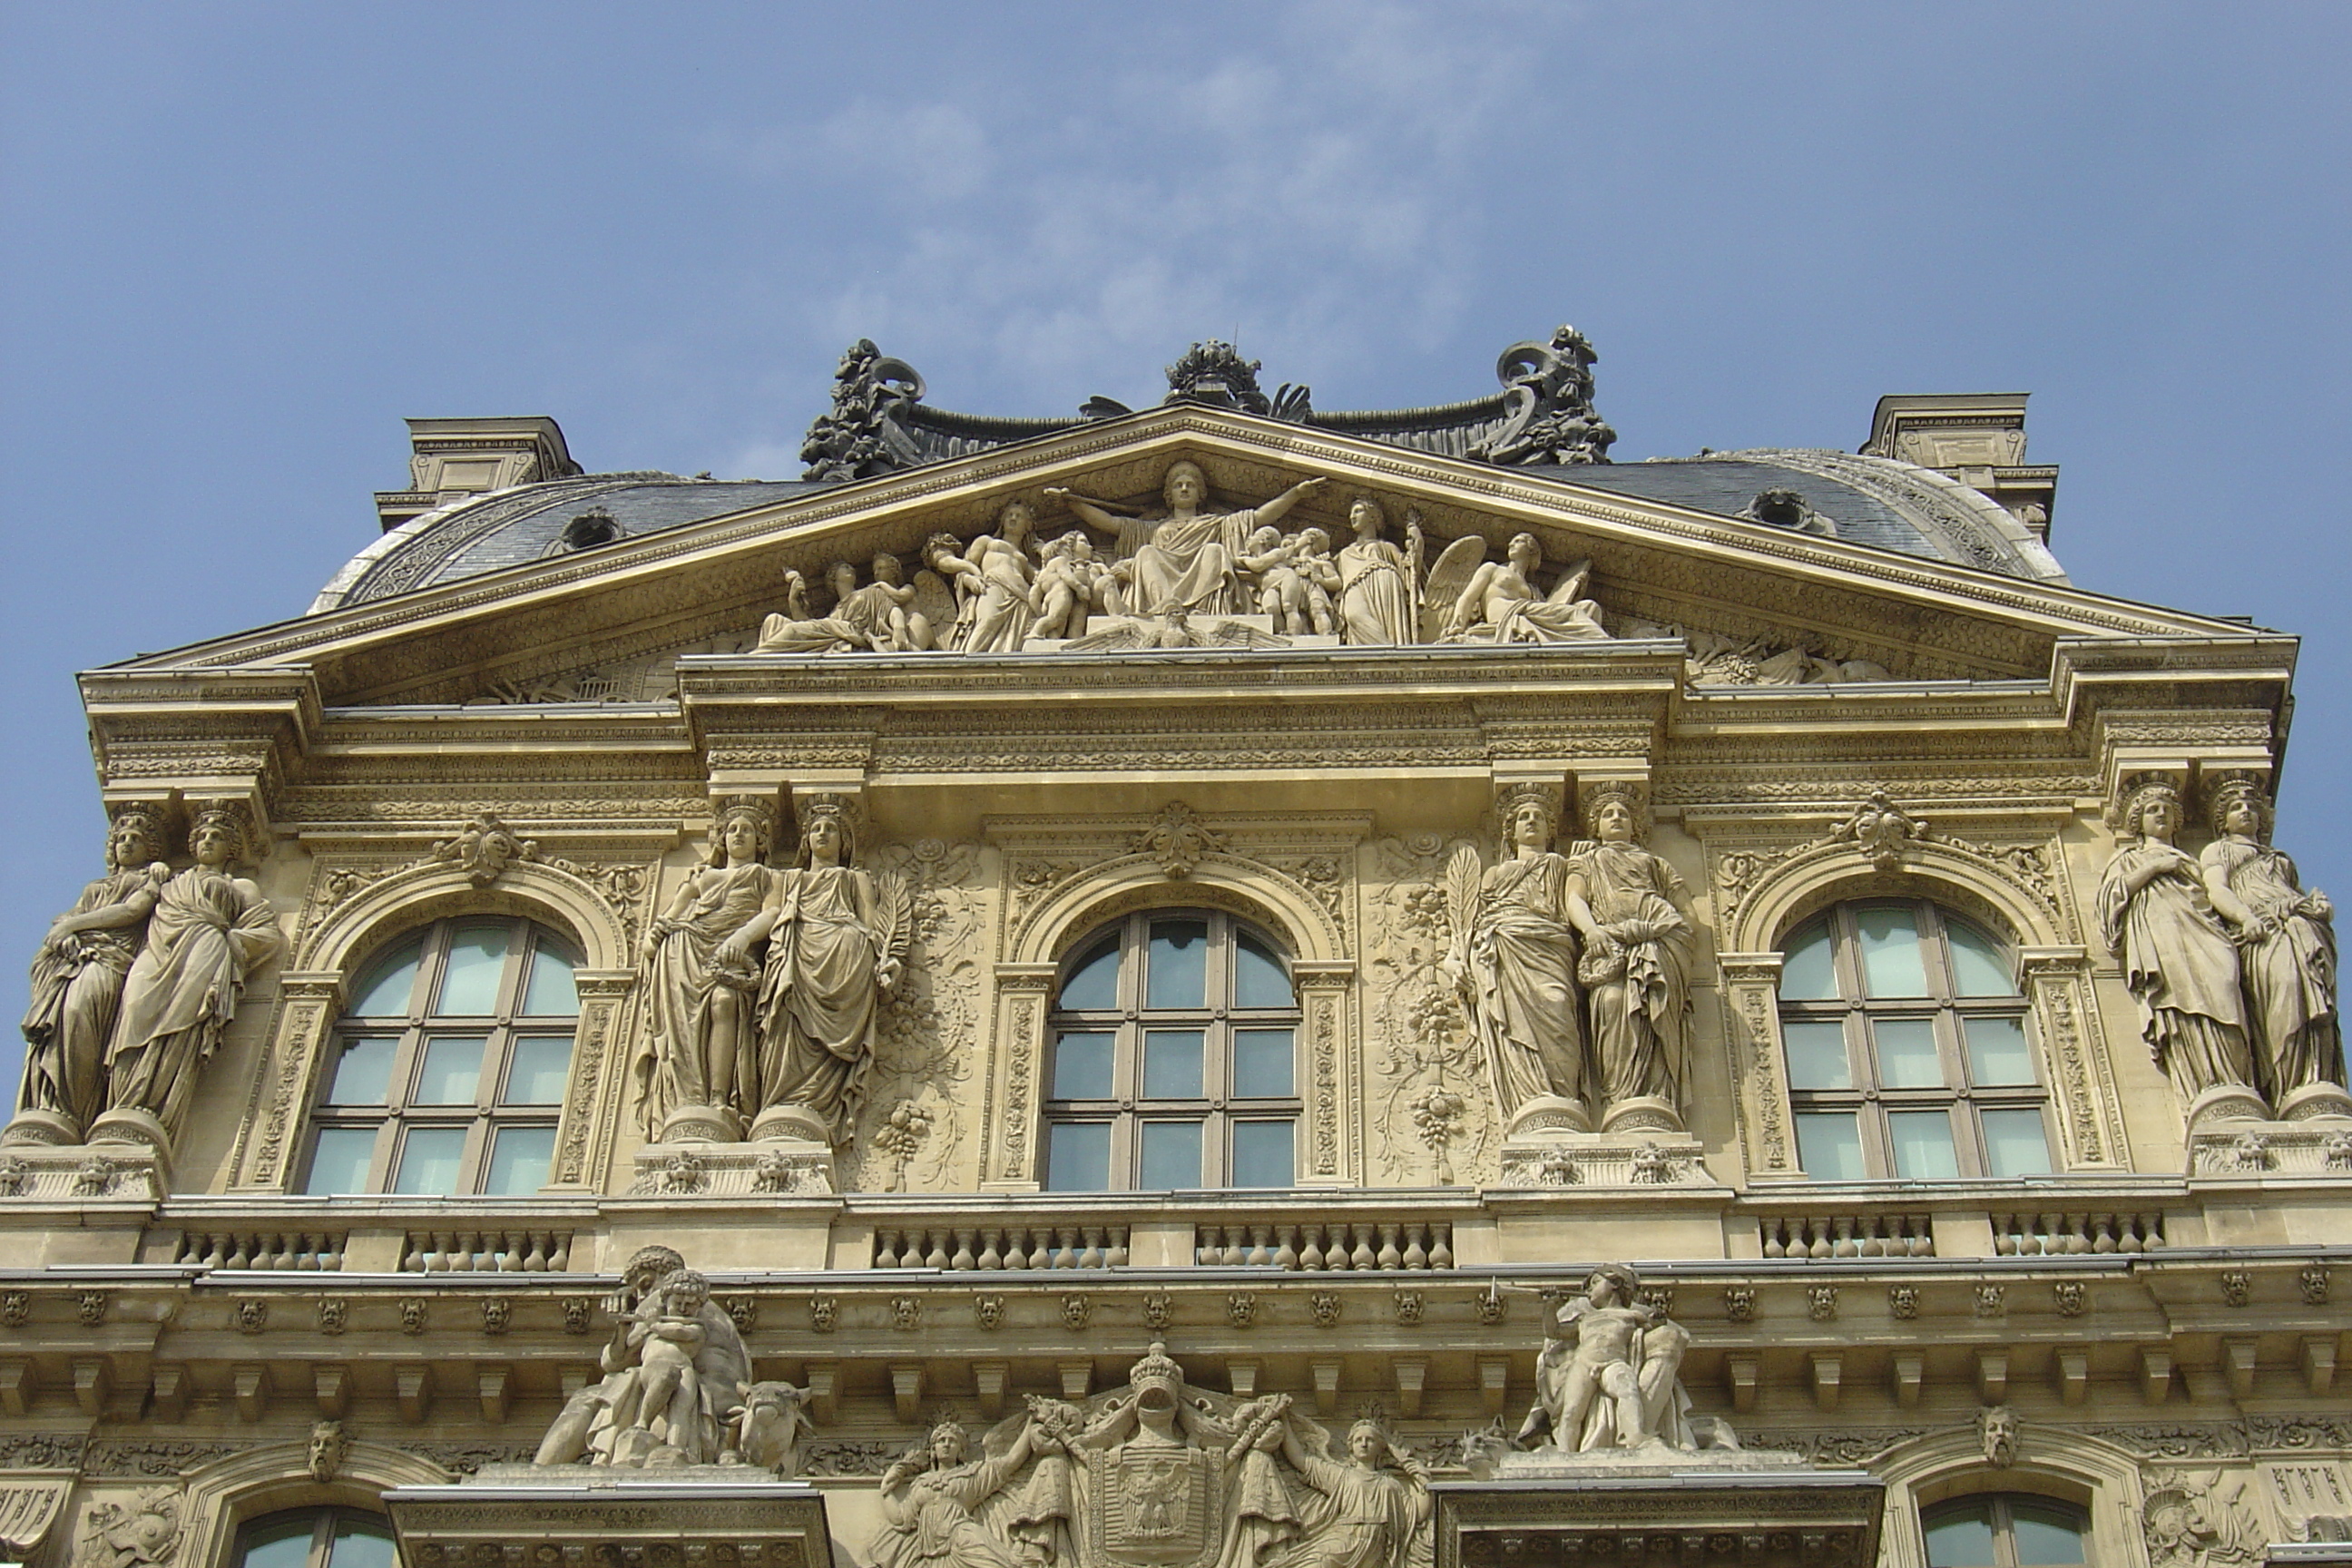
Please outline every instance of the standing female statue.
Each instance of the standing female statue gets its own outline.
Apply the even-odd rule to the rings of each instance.
[[[1385,517],[1377,500],[1361,497],[1351,503],[1347,519],[1356,538],[1337,554],[1339,607],[1345,642],[1354,646],[1402,646],[1414,641],[1414,591],[1412,561],[1420,557],[1421,539],[1418,513],[1407,514],[1409,554],[1383,538]]]
[[[1019,652],[1034,619],[1029,598],[1036,570],[1029,553],[1035,513],[1025,502],[1013,501],[1000,510],[995,536],[983,534],[963,547],[950,534],[935,534],[926,545],[926,563],[953,584],[959,606],[956,620],[946,645],[968,653]]]
[[[1689,998],[1687,947],[1693,928],[1679,906],[1686,896],[1678,873],[1639,842],[1640,794],[1633,785],[1604,781],[1585,791],[1585,823],[1595,842],[1580,847],[1570,858],[1567,913],[1584,941],[1578,977],[1588,992],[1598,1099],[1612,1119],[1630,1101],[1642,1100],[1641,1124],[1679,1129],[1685,1100]]]
[[[2226,780],[2213,794],[2211,816],[2219,834],[2200,856],[2213,904],[2249,931],[2240,953],[2254,1064],[2264,1095],[2284,1113],[2288,1097],[2317,1084],[2343,1088],[2345,1072],[2336,992],[2336,950],[2330,901],[2320,890],[2302,890],[2293,860],[2268,844],[2273,812],[2257,782],[2242,777]]]
[[[1285,1559],[1294,1568],[1407,1568],[1428,1529],[1433,1502],[1426,1479],[1418,1464],[1399,1451],[1376,1419],[1357,1420],[1347,1435],[1345,1461],[1336,1460],[1301,1442],[1293,1422],[1284,1422],[1281,1451],[1286,1460],[1316,1496],[1301,1539]]]
[[[654,921],[641,948],[647,1020],[645,1042],[636,1064],[639,1099],[647,1119],[646,1137],[656,1139],[668,1114],[688,1108],[728,1108],[745,1115],[756,1110],[752,1085],[757,1064],[756,1004],[761,973],[752,955],[773,922],[769,901],[779,874],[763,863],[772,837],[772,816],[761,803],[740,800],[724,808],[714,826],[715,848],[710,863],[688,878],[665,914]]]
[[[761,1110],[789,1105],[804,1108],[825,1124],[835,1145],[846,1142],[854,1127],[880,1019],[881,998],[896,986],[912,930],[904,883],[853,868],[853,835],[844,809],[827,800],[807,808],[796,867],[776,876],[765,910],[769,950],[760,996],[757,1080]]]
[[[1318,477],[1306,479],[1256,508],[1224,514],[1203,510],[1209,500],[1204,473],[1197,465],[1181,459],[1170,467],[1163,482],[1164,518],[1140,519],[1118,514],[1106,504],[1055,486],[1043,492],[1050,499],[1063,500],[1082,520],[1118,533],[1124,576],[1130,585],[1124,597],[1129,613],[1154,617],[1178,611],[1231,615],[1246,608],[1234,564],[1255,528],[1278,522],[1298,500],[1327,481]]]
[[[894,1461],[883,1477],[879,1493],[883,1522],[868,1549],[875,1568],[1019,1568],[1013,1551],[975,1519],[975,1511],[1016,1476],[1032,1457],[1034,1426],[1025,1422],[1005,1453],[968,1462],[968,1440],[961,1426],[944,1420],[934,1426],[926,1442]]]
[[[107,1053],[109,1111],[142,1110],[158,1120],[167,1138],[174,1135],[200,1068],[216,1047],[248,975],[283,946],[276,915],[255,884],[226,872],[243,845],[238,816],[226,809],[213,808],[197,814],[189,842],[194,863],[163,885],[148,923],[147,941],[125,976],[118,1023]]]
[[[32,963],[29,1005],[21,1026],[28,1047],[17,1113],[42,1111],[67,1123],[65,1142],[79,1142],[105,1106],[105,1053],[117,1016],[125,978],[144,941],[145,926],[171,871],[160,860],[163,846],[161,828],[151,812],[130,807],[114,821],[107,844],[107,875],[87,885],[72,907],[54,921]]]
[[[2252,1091],[2254,1070],[2247,1038],[2238,951],[2210,901],[2203,867],[2172,843],[2182,818],[2178,794],[2168,781],[2140,781],[2127,793],[2121,815],[2119,847],[2103,875],[2096,899],[2101,931],[2108,948],[2121,954],[2126,984],[2144,1007],[2144,1033],[2158,1064],[2189,1102],[2212,1089],[2228,1086]]]
[[[1516,1110],[1540,1096],[1583,1102],[1586,1089],[1585,1048],[1575,978],[1578,949],[1569,915],[1570,864],[1552,850],[1555,814],[1549,795],[1538,786],[1522,786],[1505,795],[1502,813],[1504,857],[1481,873],[1476,851],[1466,845],[1458,849],[1447,867],[1448,903],[1455,937],[1445,968],[1462,994],[1474,1031],[1484,1047],[1498,1111],[1507,1125]]]

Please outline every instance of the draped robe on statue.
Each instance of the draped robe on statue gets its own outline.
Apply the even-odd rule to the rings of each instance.
[[[1305,1453],[1300,1471],[1318,1497],[1307,1511],[1304,1538],[1291,1549],[1286,1560],[1290,1568],[1406,1568],[1424,1527],[1427,1495],[1417,1491],[1401,1472],[1388,1468],[1368,1468]]]
[[[2345,1071],[2337,1005],[2337,954],[2332,921],[2300,887],[2294,863],[2285,854],[2267,846],[2224,837],[2207,845],[2200,858],[2209,873],[2219,877],[2253,913],[2276,926],[2240,949],[2252,1045],[2265,1081],[2260,1087],[2275,1100],[2313,1083],[2342,1084]]]
[[[1137,615],[1156,616],[1176,610],[1228,615],[1242,613],[1246,606],[1234,564],[1255,523],[1255,509],[1223,514],[1202,513],[1189,519],[1141,519],[1121,523],[1118,547],[1132,573],[1132,588],[1126,597],[1129,609]]]
[[[1473,992],[1474,1025],[1485,1047],[1501,1112],[1506,1120],[1525,1102],[1542,1094],[1579,1099],[1584,1090],[1584,1052],[1575,984],[1576,938],[1563,913],[1569,863],[1556,853],[1505,860],[1484,873],[1475,925],[1469,935],[1466,965]]]
[[[1613,955],[1588,943],[1579,973],[1590,994],[1593,1048],[1601,1095],[1611,1105],[1635,1097],[1659,1097],[1680,1105],[1685,1067],[1688,990],[1685,951],[1691,927],[1670,896],[1682,890],[1681,879],[1663,859],[1637,844],[1599,842],[1582,846],[1570,862],[1586,884],[1588,904],[1601,927],[1616,929],[1623,951]]]
[[[881,952],[871,878],[854,868],[815,867],[781,871],[780,912],[772,928],[761,995],[758,1073],[761,1110],[785,1104],[803,1105],[827,1122],[836,1143],[845,1141],[856,1121],[880,1016],[877,967]]]
[[[1340,578],[1339,608],[1347,643],[1360,646],[1400,646],[1414,642],[1412,599],[1404,554],[1396,545],[1381,539],[1358,540],[1340,550],[1335,557]]]
[[[123,984],[143,941],[144,918],[124,925],[85,929],[41,947],[31,968],[29,1005],[21,1026],[28,1045],[18,1109],[48,1110],[65,1114],[84,1129],[105,1107],[105,1054],[117,1016]],[[170,874],[159,865],[121,870],[89,884],[68,914],[75,917],[129,901],[136,895],[159,889]]]
[[[733,1105],[751,1110],[751,1079],[757,1060],[752,1022],[760,976],[749,964],[735,973],[714,969],[711,961],[720,944],[759,915],[779,873],[761,864],[709,868],[698,874],[693,902],[677,924],[661,937],[646,973],[646,1041],[636,1065],[641,1098],[648,1110],[648,1137],[657,1131],[665,1116],[683,1107]],[[732,1067],[719,1082],[713,1048],[714,995],[723,986],[740,994]]]
[[[181,872],[163,886],[148,925],[147,942],[125,977],[116,1033],[108,1051],[110,1107],[142,1109],[159,1118],[167,1131],[174,1132],[198,1071],[217,1045],[247,974],[277,951],[281,941],[274,911],[254,885],[199,863]]]
[[[2238,952],[2210,905],[2200,864],[2172,844],[2144,838],[2119,849],[2104,874],[2095,898],[2101,931],[2109,947],[2122,954],[2126,983],[2147,1013],[2144,1033],[2157,1063],[2188,1098],[2221,1084],[2252,1085],[2255,1079],[2246,1034]],[[2136,893],[2130,889],[2133,878],[2152,872]]]

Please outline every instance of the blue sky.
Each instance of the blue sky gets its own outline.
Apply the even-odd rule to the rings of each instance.
[[[1591,334],[1620,459],[1762,444],[1854,448],[1884,392],[2030,390],[2032,459],[2063,465],[2053,544],[2081,586],[2296,630],[2306,638],[2278,837],[2317,884],[2352,893],[2352,847],[2342,832],[2352,733],[2344,461],[2352,397],[2352,5],[1570,4],[1061,5],[114,5],[0,7],[0,464],[7,483],[8,894],[0,921],[0,1011],[14,1018],[38,933],[98,868],[101,823],[71,672],[293,614],[377,530],[369,492],[404,482],[405,415],[551,414],[586,466],[785,478],[843,344],[866,334],[922,370],[939,404],[978,412],[1064,414],[1095,392],[1141,404],[1191,340],[1234,334],[1273,381],[1309,382],[1323,407],[1398,406],[1481,394],[1502,346],[1569,320]]]

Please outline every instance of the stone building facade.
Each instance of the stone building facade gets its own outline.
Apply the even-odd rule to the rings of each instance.
[[[910,365],[854,347],[793,482],[583,472],[551,419],[417,420],[410,485],[378,497],[386,529],[297,617],[81,677],[111,838],[35,962],[27,1082],[0,1148],[0,1540],[58,1568],[368,1568],[451,1563],[856,1563],[859,1568],[1400,1568],[1411,1562],[2091,1562],[2158,1568],[2352,1558],[2352,1404],[2336,1376],[2352,1285],[2352,1118],[2335,1016],[2333,911],[2267,841],[2294,638],[2076,588],[2049,549],[2056,469],[2025,465],[2022,397],[1886,398],[1862,454],[1780,448],[1612,464],[1580,335],[1507,350],[1492,395],[1426,409],[1329,414],[1213,342],[1171,366],[1165,405],[1023,421],[938,410]]]

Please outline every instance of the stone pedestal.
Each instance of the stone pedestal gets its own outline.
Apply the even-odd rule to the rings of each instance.
[[[1436,1568],[1563,1568],[1579,1563],[1674,1563],[1679,1568],[1719,1564],[1752,1568],[1872,1568],[1877,1558],[1885,1484],[1861,1469],[1810,1469],[1795,1455],[1714,1450],[1685,1453],[1658,1448],[1602,1455],[1509,1454],[1486,1479],[1433,1484]]]
[[[834,1150],[825,1142],[797,1138],[773,1138],[760,1142],[664,1143],[642,1148],[635,1156],[635,1177],[629,1193],[633,1196],[723,1197],[801,1196],[835,1193]]]
[[[11,1142],[0,1146],[0,1197],[76,1205],[112,1200],[148,1204],[162,1201],[171,1191],[172,1165],[168,1151],[139,1142],[60,1144]]]
[[[1506,1139],[1502,1149],[1500,1187],[1706,1187],[1717,1184],[1704,1164],[1702,1140],[1688,1132],[1642,1130],[1592,1132],[1545,1127],[1529,1131],[1522,1121]]]
[[[694,1467],[654,1471],[500,1465],[460,1485],[394,1488],[383,1493],[405,1568],[449,1568],[483,1563],[694,1563],[714,1568],[833,1568],[831,1542],[823,1496],[806,1483],[772,1481],[744,1467]]]
[[[2310,1113],[2294,1120],[2240,1120],[2196,1127],[2189,1136],[2187,1174],[2192,1178],[2251,1179],[2270,1175],[2317,1175],[2340,1177],[2352,1172],[2352,1120],[2327,1113]]]

